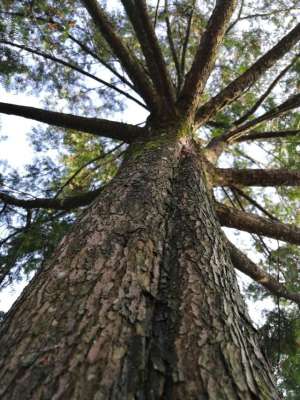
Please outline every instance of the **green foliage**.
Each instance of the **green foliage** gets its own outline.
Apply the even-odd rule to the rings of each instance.
[[[281,309],[266,313],[266,323],[260,329],[260,333],[264,349],[272,363],[275,375],[278,379],[279,387],[286,400],[297,400],[300,392],[300,317],[299,310],[291,309]]]
[[[0,5],[0,82],[7,90],[34,94],[44,106],[54,110],[92,117],[119,116],[125,117],[128,104],[120,94],[95,80],[90,79],[72,68],[34,53],[35,50],[59,59],[101,78],[133,95],[133,91],[120,77],[128,79],[101,35],[91,22],[79,0],[4,0]],[[39,125],[32,129],[30,140],[36,154],[35,160],[22,171],[17,171],[1,162],[0,192],[28,199],[35,197],[65,197],[97,188],[106,183],[114,176],[121,161],[125,147],[113,141],[52,127],[43,127]],[[203,97],[203,102],[241,74],[295,24],[298,4],[296,0],[253,1],[242,2],[232,20],[217,59],[216,65]],[[79,210],[72,212],[56,212],[48,210],[35,210],[27,212],[19,208],[0,204],[1,231],[0,236],[0,287],[42,268],[43,262],[72,224]],[[166,18],[170,23],[175,52],[180,64],[186,50],[184,74],[189,70],[202,33],[206,26],[215,2],[209,0],[195,3],[191,0],[169,1],[168,10],[163,4],[157,9],[156,31],[170,74],[175,85],[179,82],[166,28]],[[266,321],[260,331],[278,378],[279,385],[287,399],[296,400],[300,393],[299,316],[295,309],[285,302],[280,302],[280,313],[275,309],[265,315]],[[221,162],[237,168],[279,168],[300,169],[299,136],[250,145],[246,143],[233,146]],[[214,115],[214,124],[205,126],[204,136],[218,137],[258,101],[280,71],[291,62],[296,53],[296,48],[228,107]],[[293,245],[279,246],[274,250],[258,236],[252,240],[262,260],[261,266],[284,282],[290,291],[300,291],[298,278],[300,261],[299,249]],[[243,189],[247,195],[256,200],[268,213],[286,222],[300,222],[300,188],[277,188],[272,190]],[[300,59],[293,65],[262,104],[248,120],[253,119],[280,103],[299,90]],[[143,65],[144,59],[132,27],[124,15],[123,9],[115,6],[115,2],[106,2],[116,30]],[[259,125],[254,129],[267,130],[300,129],[300,117],[298,112],[290,112],[283,117]],[[226,203],[261,215],[254,204],[229,191],[220,195]],[[261,288],[254,284],[248,287],[248,296],[257,299],[267,297]],[[188,21],[192,21],[188,45],[184,48]],[[148,2],[152,19],[156,15],[156,2]],[[32,52],[9,45],[3,41],[28,46]],[[108,68],[118,71],[119,76],[112,74]],[[83,47],[88,47],[92,52],[86,52]]]

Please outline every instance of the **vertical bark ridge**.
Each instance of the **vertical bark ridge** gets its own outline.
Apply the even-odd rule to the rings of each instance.
[[[227,400],[278,399],[266,360],[260,350],[255,338],[256,334],[251,324],[237,285],[235,274],[225,247],[220,227],[217,222],[205,181],[192,149],[183,149],[182,158],[178,166],[173,183],[167,235],[160,278],[160,289],[153,319],[153,334],[149,360],[147,399],[188,399]]]
[[[50,261],[25,292],[9,315],[0,333],[0,397],[4,400],[125,400],[175,400],[184,399],[227,400],[278,399],[265,360],[253,338],[254,334],[237,287],[233,268],[227,255],[221,231],[214,212],[206,184],[192,146],[160,137],[150,142],[131,145],[126,159],[117,176],[79,220],[72,230],[61,243]]]
[[[174,142],[161,144],[159,139],[146,145],[140,144],[133,145],[120,173],[100,197],[81,218],[74,228],[59,246],[51,261],[37,277],[12,311],[3,327],[0,337],[0,398],[9,400],[62,399],[131,399],[142,385],[146,362],[145,347],[153,308],[149,299],[156,296],[165,232],[165,217],[174,166],[177,162],[179,145]]]

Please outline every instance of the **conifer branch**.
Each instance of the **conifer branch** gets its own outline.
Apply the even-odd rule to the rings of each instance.
[[[229,250],[230,256],[234,267],[240,271],[247,275],[258,283],[262,285],[268,290],[275,296],[282,297],[293,301],[300,305],[300,294],[291,292],[285,287],[285,285],[279,282],[271,275],[267,273],[261,268],[257,265],[251,260],[227,239],[226,243]]]
[[[270,220],[256,215],[238,210],[231,207],[227,207],[219,203],[216,206],[216,211],[221,224],[224,226],[241,230],[252,233],[288,242],[294,244],[300,244],[300,229],[293,225],[276,222]]]
[[[64,60],[46,53],[41,51],[37,49],[32,48],[2,39],[0,39],[0,43],[6,45],[20,49],[31,53],[52,61],[58,64],[63,65],[89,78],[94,80],[103,85],[104,85],[113,90],[133,101],[142,107],[147,109],[147,107],[140,101],[123,90],[112,84],[86,71],[79,67]]]
[[[210,18],[206,29],[202,36],[191,68],[186,77],[185,82],[180,98],[180,102],[185,110],[189,110],[193,113],[198,106],[201,94],[202,94],[215,62],[218,49],[222,42],[227,26],[236,6],[237,0],[217,0],[215,8]]]
[[[114,75],[123,83],[128,86],[133,90],[135,90],[133,84],[129,81],[114,68],[108,63],[106,62],[100,57],[91,49],[85,44],[83,43],[72,35],[68,33],[68,37],[75,43],[87,54],[88,54],[96,60],[106,68]]]
[[[129,86],[131,89],[135,90],[134,86],[123,76],[116,71],[110,64],[106,62],[100,57],[91,49],[87,45],[83,43],[72,35],[73,34],[68,33],[68,38],[75,43],[87,54],[88,54],[109,70],[125,84]],[[2,14],[12,16],[17,16],[25,18],[29,18],[32,21],[41,21],[47,24],[53,24],[58,27],[58,30],[65,31],[65,27],[59,22],[50,17],[46,18],[34,15],[27,15],[26,13],[18,12],[0,12],[0,16]],[[66,20],[66,25],[68,22]]]
[[[261,187],[276,186],[300,186],[300,171],[293,171],[285,169],[230,169],[216,168],[214,171],[214,185],[217,186],[257,186]]]
[[[54,199],[58,198],[58,197],[71,182],[79,175],[81,171],[97,161],[103,160],[104,159],[109,155],[113,153],[122,146],[124,145],[124,142],[122,142],[109,151],[94,158],[88,161],[78,168],[66,181],[59,189],[56,193],[54,197]],[[122,153],[115,157],[118,158]]]
[[[174,102],[174,92],[170,78],[161,49],[148,13],[146,2],[143,0],[121,0],[121,1],[133,27],[140,45],[145,58],[151,79],[159,96],[159,101],[163,100],[163,104],[164,108],[170,108]]]
[[[207,103],[200,107],[196,115],[196,120],[198,125],[202,125],[220,110],[243,94],[245,90],[251,86],[270,68],[290,50],[300,39],[300,23],[299,23],[272,48],[261,57],[245,72],[233,81],[218,94],[210,99]]]
[[[250,137],[254,141],[253,136],[247,134],[248,131],[263,122],[268,121],[283,115],[292,110],[300,106],[300,94],[292,96],[287,100],[283,103],[260,116],[236,128],[231,129],[219,136],[214,138],[210,141],[206,147],[207,158],[212,162],[215,162],[222,152],[227,145],[240,141],[243,141],[243,137],[248,138],[244,140],[249,140]]]
[[[263,122],[271,120],[278,117],[282,116],[288,112],[299,107],[300,107],[300,93],[292,96],[287,100],[283,103],[272,109],[268,111],[262,115],[242,125],[220,137],[219,139],[229,143],[233,143],[251,129]]]
[[[87,10],[96,26],[99,30],[115,55],[119,60],[124,69],[136,88],[137,91],[144,100],[151,110],[156,111],[157,109],[155,92],[151,83],[147,77],[139,63],[139,61],[136,57],[123,42],[117,33],[112,23],[107,15],[98,3],[97,0],[81,0],[82,3]]]
[[[245,122],[249,117],[255,113],[255,112],[260,106],[268,96],[277,84],[295,63],[296,61],[299,57],[299,55],[297,55],[288,66],[283,69],[272,82],[267,89],[251,108],[245,113],[236,121],[234,123],[235,126],[238,126]]]
[[[79,131],[93,134],[97,136],[101,136],[123,141],[127,143],[130,143],[145,132],[145,129],[137,126],[127,124],[104,119],[92,118],[78,116],[36,108],[0,102],[0,113],[15,115],[26,118],[67,129],[72,129]]]

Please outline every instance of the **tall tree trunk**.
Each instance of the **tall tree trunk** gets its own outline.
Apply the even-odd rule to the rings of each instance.
[[[253,399],[278,399],[265,359],[258,347],[255,336],[237,286],[235,274],[223,242],[222,233],[214,212],[212,199],[194,145],[187,139],[166,140],[161,136],[154,140],[132,145],[118,175],[81,217],[72,230],[62,241],[52,258],[27,288],[8,316],[3,326],[0,339],[0,396],[2,400],[69,399],[75,400],[174,399],[244,400]]]

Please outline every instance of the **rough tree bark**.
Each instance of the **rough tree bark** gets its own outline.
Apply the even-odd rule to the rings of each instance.
[[[201,156],[192,141],[186,137],[162,132],[156,139],[141,141],[131,145],[119,173],[81,217],[72,230],[63,240],[52,257],[28,287],[10,312],[2,328],[0,340],[0,396],[2,400],[115,399],[148,399],[200,399],[219,400],[278,399],[267,363],[256,341],[256,333],[250,322],[237,286],[235,275],[214,209],[210,192],[201,163]]]

